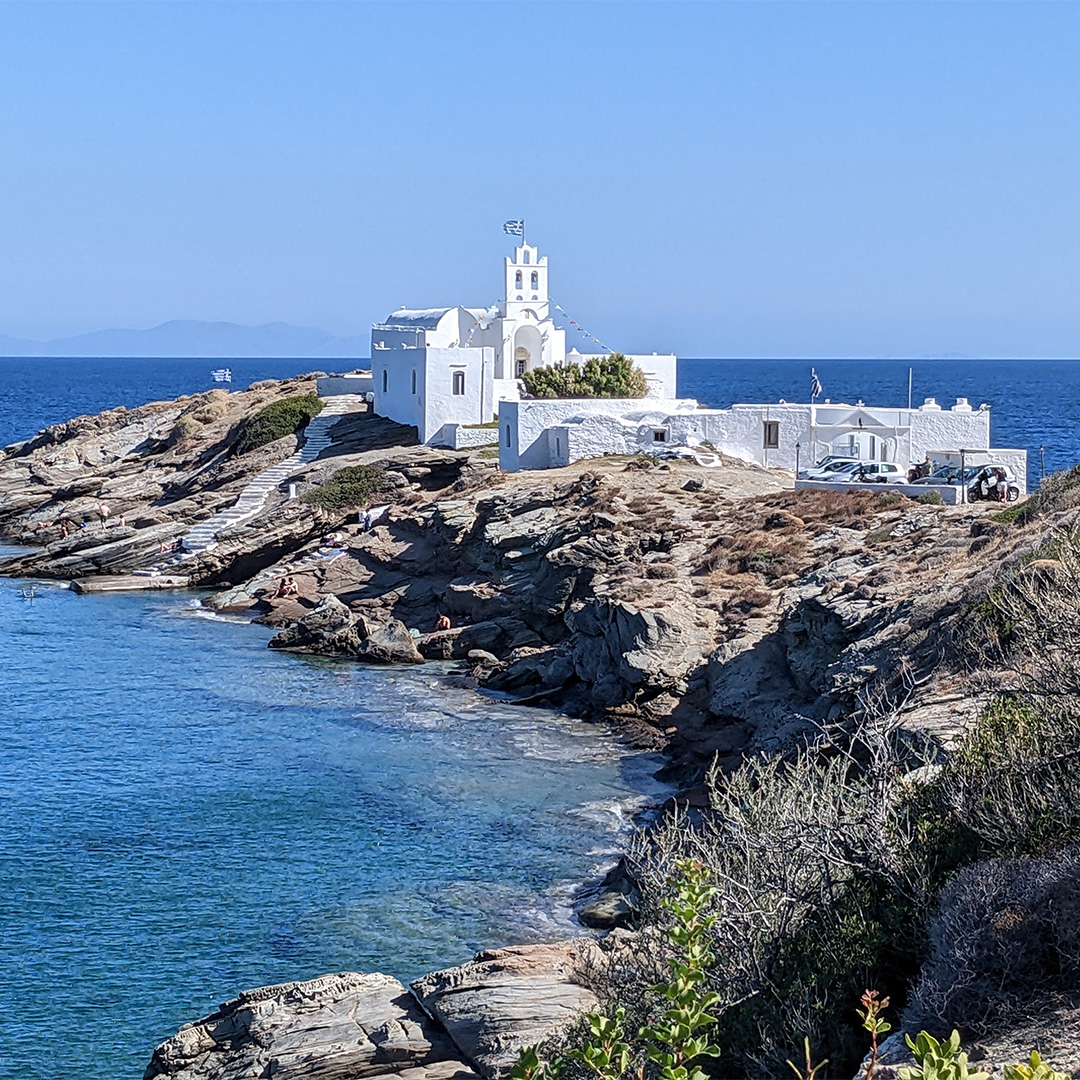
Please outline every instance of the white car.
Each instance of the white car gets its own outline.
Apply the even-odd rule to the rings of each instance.
[[[898,465],[891,462],[867,461],[855,462],[853,467],[836,474],[830,478],[843,483],[907,483],[907,472]]]
[[[808,479],[815,480],[832,479],[836,473],[842,472],[859,464],[858,459],[832,456],[825,458],[815,466],[799,471],[798,479]]]

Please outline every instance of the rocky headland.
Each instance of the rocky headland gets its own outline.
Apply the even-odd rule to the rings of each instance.
[[[790,475],[726,459],[718,469],[645,458],[607,458],[541,473],[500,474],[494,447],[458,452],[417,446],[415,432],[377,417],[359,403],[332,426],[330,445],[270,491],[259,513],[218,532],[214,546],[186,553],[172,550],[194,525],[228,508],[251,480],[295,451],[303,434],[286,436],[245,455],[233,451],[244,421],[272,401],[314,392],[313,376],[107,412],[57,425],[0,453],[0,536],[28,549],[0,564],[3,575],[79,581],[104,575],[181,573],[216,610],[243,613],[280,629],[270,647],[378,663],[457,662],[445,676],[525,704],[542,704],[615,724],[633,741],[668,753],[667,773],[693,804],[710,763],[732,770],[749,755],[782,753],[870,703],[888,702],[915,738],[947,747],[980,711],[988,689],[957,656],[952,643],[973,598],[1000,568],[1031,556],[1056,518],[1021,528],[994,519],[994,507],[924,505],[890,492],[793,492]],[[517,1048],[562,1022],[591,994],[577,973],[589,946],[577,944],[482,953],[470,964],[420,980],[411,994],[387,976],[347,974],[246,993],[159,1047],[146,1076],[197,1077],[496,1076],[506,1071]],[[377,469],[377,485],[363,505],[330,505],[318,496],[341,468]],[[633,884],[615,874],[582,921],[607,930],[632,914]]]

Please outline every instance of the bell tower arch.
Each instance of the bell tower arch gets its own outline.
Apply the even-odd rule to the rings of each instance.
[[[505,258],[505,313],[507,318],[518,319],[526,307],[530,309],[539,321],[545,321],[549,316],[548,277],[548,256],[539,256],[536,246],[523,243],[515,248],[513,256]]]

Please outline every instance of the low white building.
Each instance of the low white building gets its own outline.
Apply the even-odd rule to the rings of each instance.
[[[945,410],[933,398],[914,408],[887,408],[826,402],[821,404],[736,404],[727,409],[702,408],[693,400],[526,400],[500,405],[500,465],[504,470],[556,467],[605,453],[630,454],[682,447],[710,449],[767,467],[791,469],[807,466],[830,454],[861,459],[896,462],[904,468],[927,459],[943,463],[955,459],[963,449],[971,464],[989,460],[1010,466],[1021,482],[1026,474],[1026,450],[991,448],[989,407],[974,409],[961,397]]]
[[[519,399],[521,375],[537,367],[586,362],[592,355],[566,351],[565,331],[554,323],[548,289],[548,261],[534,246],[522,243],[504,262],[504,298],[490,308],[454,307],[398,310],[371,329],[372,371],[375,413],[417,427],[422,442],[457,446],[476,441],[461,429],[494,421],[499,401]],[[630,356],[645,374],[650,396],[674,398],[677,360],[674,355]]]

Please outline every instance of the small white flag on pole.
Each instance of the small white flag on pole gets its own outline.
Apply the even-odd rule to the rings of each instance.
[[[814,369],[812,368],[811,398],[812,402],[815,398],[823,393],[823,387]]]
[[[505,222],[503,227],[504,233],[512,235],[524,236],[524,219],[521,220],[509,220]]]

